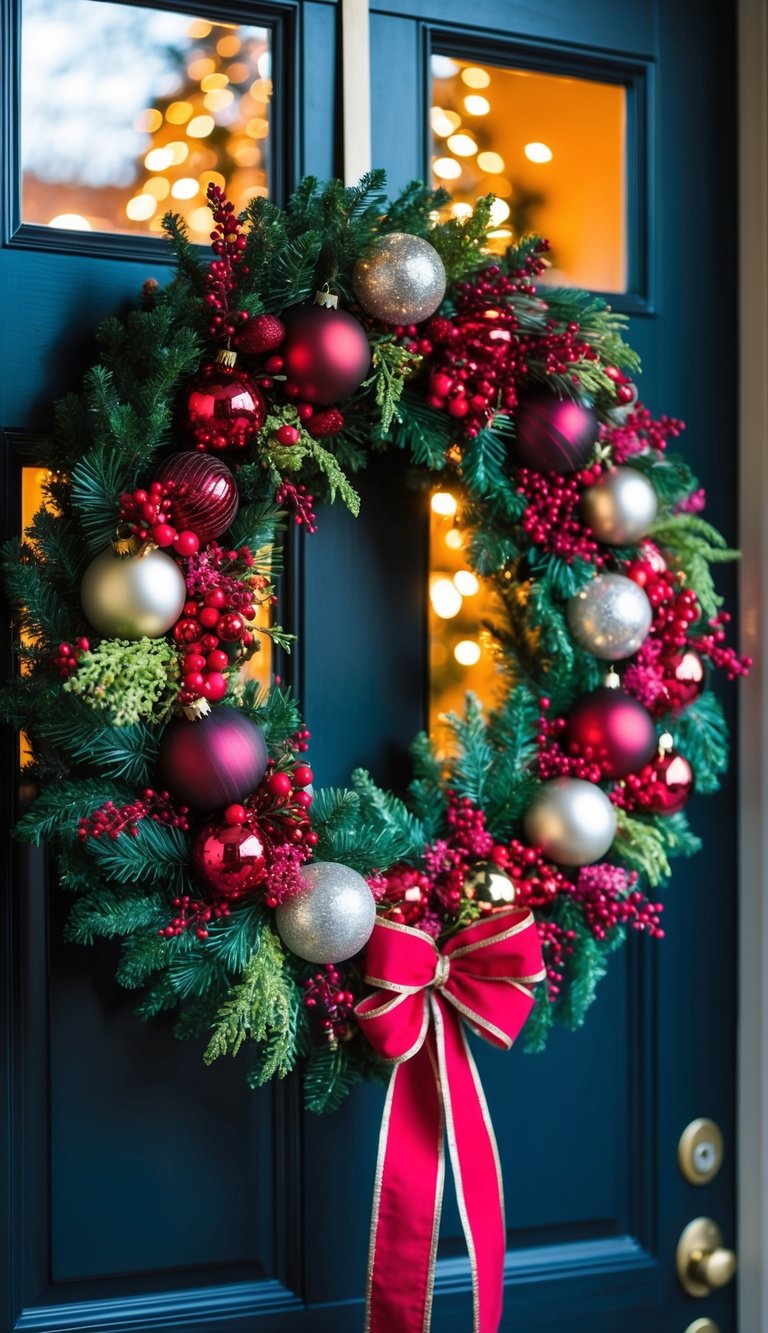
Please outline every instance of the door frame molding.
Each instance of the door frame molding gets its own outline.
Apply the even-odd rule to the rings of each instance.
[[[739,1326],[745,1330],[768,1330],[768,1275],[763,1261],[768,1248],[768,759],[768,618],[764,609],[768,598],[768,529],[764,503],[768,492],[768,84],[768,13],[763,0],[738,0],[739,48],[740,450],[740,530],[743,555],[740,574],[742,641],[744,650],[753,656],[756,664],[741,693],[740,730],[740,895],[738,1140]]]

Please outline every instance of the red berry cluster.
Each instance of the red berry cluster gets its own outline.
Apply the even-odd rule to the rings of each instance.
[[[231,665],[229,653],[221,645],[246,648],[254,642],[254,636],[247,624],[256,618],[259,593],[268,585],[263,577],[248,573],[254,559],[246,548],[236,551],[224,551],[215,543],[209,543],[199,560],[191,561],[187,571],[187,585],[191,595],[171,633],[182,649],[182,686],[179,697],[182,704],[190,704],[201,697],[213,703],[223,699],[227,690],[226,672]]]
[[[291,739],[291,744],[294,750],[298,753],[306,753],[309,747],[309,741],[311,737],[311,732],[304,726],[294,733]]]
[[[567,719],[563,717],[549,718],[547,711],[550,705],[550,700],[544,696],[540,701],[542,712],[539,718],[539,727],[537,735],[538,754],[536,764],[537,775],[544,781],[561,777],[572,777],[599,784],[604,775],[601,766],[592,755],[582,755],[574,745],[569,746],[567,752],[562,749],[561,737],[567,726]]]
[[[536,908],[550,905],[559,892],[567,892],[569,885],[562,872],[544,857],[540,851],[513,838],[505,847],[506,859],[499,861],[500,867],[511,879],[515,889],[515,905],[523,907]]]
[[[76,640],[74,646],[65,641],[59,644],[55,655],[51,660],[51,665],[63,681],[69,679],[77,669],[80,654],[89,651],[90,647],[89,640],[83,636]]]
[[[296,485],[284,479],[277,488],[275,498],[277,505],[284,505],[294,513],[294,521],[296,525],[306,527],[307,532],[311,534],[317,531],[316,515],[313,508],[314,499],[303,484]]]
[[[247,274],[248,270],[242,263],[247,242],[232,204],[219,186],[210,183],[207,190],[207,203],[212,212],[215,227],[211,234],[212,250],[219,257],[211,263],[205,279],[206,288],[205,303],[212,313],[209,328],[212,337],[222,340],[231,339],[248,319],[247,312],[231,310],[232,298],[238,287],[238,273]]]
[[[536,925],[542,950],[543,959],[546,972],[546,982],[549,1002],[553,1003],[559,995],[563,983],[566,959],[573,954],[576,932],[571,929],[566,930],[558,922],[536,919]]]
[[[662,643],[662,652],[673,656],[685,647],[692,624],[700,619],[701,610],[695,590],[682,587],[682,575],[666,567],[660,568],[657,560],[640,559],[627,564],[625,574],[645,590],[653,610],[653,619],[650,634]]]
[[[178,937],[192,928],[198,940],[205,940],[209,934],[208,926],[211,921],[230,915],[230,905],[223,899],[213,904],[200,900],[192,899],[190,895],[185,895],[171,899],[171,906],[177,910],[177,914],[168,925],[158,931],[159,935],[167,938]]]
[[[494,840],[486,827],[484,811],[472,803],[469,798],[457,796],[454,792],[448,791],[449,802],[446,817],[451,833],[449,837],[450,845],[468,858],[482,859],[492,854],[494,849]],[[497,850],[500,855],[505,849],[500,846]]]
[[[747,675],[753,664],[753,659],[747,655],[740,655],[731,647],[725,644],[726,632],[723,626],[730,624],[731,616],[729,612],[720,612],[708,622],[709,631],[688,641],[702,656],[708,658],[715,667],[726,670],[727,679],[731,680]]]
[[[151,539],[159,547],[172,546],[179,556],[189,557],[199,549],[199,539],[194,532],[187,530],[177,531],[172,522],[174,496],[182,496],[186,491],[186,485],[177,488],[176,483],[171,480],[165,482],[152,482],[149,490],[138,489],[131,493],[125,492],[120,495],[120,521],[128,524],[136,537],[142,542]]]
[[[78,838],[84,842],[90,837],[97,838],[104,836],[115,839],[125,831],[131,836],[137,836],[138,824],[145,818],[185,831],[189,829],[188,808],[183,806],[175,807],[168,791],[156,791],[148,787],[136,800],[118,808],[110,801],[88,816],[84,816],[79,820]]]
[[[640,931],[647,931],[650,936],[661,939],[665,935],[660,923],[663,904],[650,902],[641,891],[631,887],[638,881],[635,871],[629,874],[620,867],[603,863],[581,868],[576,884],[571,887],[571,896],[580,906],[585,924],[595,938],[602,941],[611,932],[624,925]]]
[[[271,863],[281,844],[293,845],[299,855],[298,861],[308,859],[319,838],[311,826],[308,813],[312,803],[312,794],[307,790],[313,779],[312,771],[306,763],[298,763],[293,766],[277,769],[271,765],[259,789],[247,802],[247,807],[230,807],[226,818],[243,815],[233,822],[257,821],[259,829],[271,850],[270,869],[265,890],[264,901],[268,907],[276,907],[285,895],[280,889],[288,887],[288,883],[281,885],[279,875],[275,881],[274,871],[280,868],[280,856],[275,866]],[[294,863],[284,868],[290,873],[295,867]]]
[[[355,998],[352,992],[343,988],[341,975],[335,965],[329,964],[314,974],[304,982],[304,1004],[308,1010],[312,1011],[323,1037],[331,1043],[350,1036],[349,1020],[355,1003]]]
[[[639,402],[620,425],[601,427],[601,441],[610,445],[610,451],[614,464],[619,465],[634,455],[649,449],[663,452],[668,439],[677,438],[686,427],[680,419],[664,416],[655,420],[647,409]],[[617,398],[620,403],[631,401],[632,392],[629,381],[617,387]]]
[[[568,564],[578,558],[602,568],[604,558],[590,528],[580,518],[580,505],[585,488],[597,481],[602,473],[599,465],[575,474],[561,475],[521,468],[516,473],[518,491],[528,502],[520,524],[533,545],[557,555]]]
[[[634,397],[634,390],[630,379],[617,366],[607,365],[604,369],[604,373],[616,386],[615,391],[616,403],[620,406],[625,406],[631,403]]]

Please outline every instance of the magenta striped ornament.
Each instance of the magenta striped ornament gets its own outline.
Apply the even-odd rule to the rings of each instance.
[[[232,523],[238,510],[239,500],[236,480],[230,469],[219,459],[197,451],[184,451],[169,456],[160,464],[154,480],[175,482],[171,515],[173,524],[177,530],[189,530],[195,533],[202,545],[224,534]]]

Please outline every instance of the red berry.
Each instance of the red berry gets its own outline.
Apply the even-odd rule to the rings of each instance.
[[[217,636],[212,634],[206,634],[200,639],[199,646],[200,650],[207,653],[219,647],[219,641]]]
[[[212,629],[217,625],[220,618],[220,612],[216,607],[206,606],[199,613],[198,618],[201,625],[208,629]]]
[[[219,619],[216,627],[219,638],[226,642],[232,642],[240,639],[243,635],[245,627],[242,617],[236,613],[229,613]]]
[[[161,523],[155,526],[152,530],[152,538],[159,547],[166,547],[172,544],[176,537],[176,529],[169,524]]]
[[[305,764],[300,764],[295,766],[293,773],[293,779],[294,785],[301,787],[305,787],[312,783],[313,779],[313,774],[311,768]]]
[[[290,776],[285,772],[279,771],[271,774],[265,784],[270,795],[279,798],[287,797],[292,792],[292,784]]]
[[[203,689],[204,683],[204,678],[201,672],[192,671],[184,676],[184,684],[185,688],[191,691],[199,692]]]
[[[188,652],[185,656],[183,664],[184,673],[197,672],[202,672],[206,665],[206,659],[200,654],[196,652]]]
[[[228,806],[224,813],[224,819],[226,823],[233,826],[242,825],[246,818],[246,810],[243,805],[235,803]]]
[[[209,670],[219,672],[225,670],[229,664],[229,659],[227,653],[219,649],[214,649],[207,655],[207,665]]]
[[[304,790],[297,792],[294,798],[295,804],[307,810],[311,806],[313,799],[312,795],[309,791]]]
[[[300,434],[296,427],[285,423],[276,430],[276,439],[281,445],[290,447],[298,443],[300,438]]]
[[[469,405],[465,396],[459,396],[450,400],[448,404],[448,413],[453,417],[459,419],[465,417],[469,411]]]
[[[227,597],[223,589],[219,588],[215,588],[205,594],[205,606],[210,607],[222,608],[226,605]]]
[[[227,682],[225,677],[221,674],[217,672],[210,672],[205,675],[202,685],[202,692],[204,697],[212,702],[217,702],[224,698],[227,688]]]
[[[199,539],[192,531],[183,531],[176,536],[173,542],[174,549],[181,557],[188,557],[194,554],[199,548]]]

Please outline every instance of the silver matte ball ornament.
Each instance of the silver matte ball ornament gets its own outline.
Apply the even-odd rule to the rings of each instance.
[[[620,466],[605,473],[600,480],[585,491],[581,503],[582,517],[599,541],[611,545],[635,545],[647,534],[656,517],[658,509],[657,495],[650,481],[636,468]]]
[[[559,778],[545,783],[526,812],[523,820],[526,836],[531,844],[542,851],[547,858],[560,865],[579,866],[590,864],[603,857],[613,842],[616,830],[616,817],[613,805],[601,788],[587,781],[571,778]]]
[[[494,862],[478,862],[468,870],[463,883],[463,895],[471,901],[498,907],[512,903],[515,897],[515,887],[511,879]]]
[[[605,574],[596,576],[568,601],[566,608],[566,616],[572,635],[581,648],[601,660],[612,661],[622,660],[637,652],[647,636],[652,622],[652,610],[650,602],[644,590],[632,580],[622,575]]]
[[[446,275],[443,263],[435,248],[426,240],[406,233],[394,232],[382,236],[367,254],[356,262],[353,279],[354,292],[360,304],[368,314],[387,324],[394,325],[417,324],[431,316],[442,302],[446,287]]]
[[[337,863],[316,861],[303,866],[300,871],[301,889],[275,909],[277,931],[288,949],[298,956],[312,963],[329,964],[344,961],[359,952],[367,942],[373,930],[376,917],[375,900],[364,878],[351,868]]]
[[[83,611],[89,623],[100,637],[133,640],[144,638],[157,638],[165,634],[179,618],[187,597],[186,583],[179,565],[165,552],[156,548],[145,555],[118,556],[111,545],[96,556],[86,570],[80,589]]]

